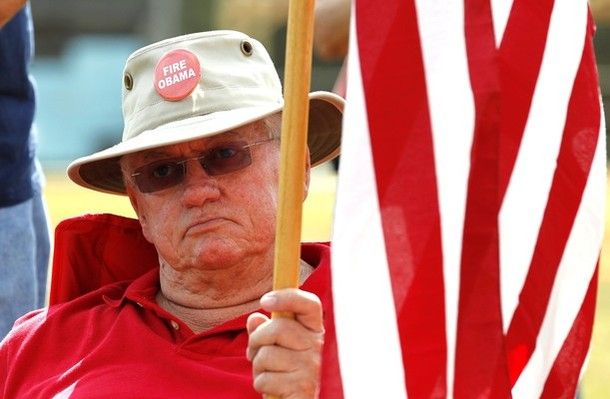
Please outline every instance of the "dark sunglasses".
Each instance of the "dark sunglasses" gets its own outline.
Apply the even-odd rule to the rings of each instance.
[[[237,171],[245,168],[252,163],[250,148],[254,146],[276,140],[276,138],[270,138],[248,144],[246,141],[239,141],[224,143],[204,151],[197,156],[192,158],[168,159],[153,162],[138,168],[130,175],[134,178],[137,188],[143,193],[151,193],[173,187],[183,182],[186,173],[186,163],[190,160],[197,160],[208,175],[213,176],[221,175]]]

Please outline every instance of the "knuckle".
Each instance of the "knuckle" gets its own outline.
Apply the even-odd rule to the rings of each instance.
[[[321,301],[319,297],[313,293],[306,291],[302,291],[301,289],[299,296],[304,304],[310,308],[315,309],[321,309]]]
[[[313,395],[317,390],[318,385],[317,382],[317,378],[303,376],[300,378],[296,378],[290,386],[293,392],[298,392],[305,397],[313,397]]]
[[[322,306],[320,302],[310,301],[306,303],[305,304],[305,311],[309,314],[315,315],[320,317],[321,319],[322,311]]]
[[[253,371],[260,372],[264,371],[267,367],[269,363],[273,358],[269,347],[261,347],[255,355],[252,362]]]
[[[258,393],[262,394],[273,395],[283,397],[285,396],[280,388],[287,384],[282,384],[269,373],[262,373],[254,377],[253,387]]]
[[[265,389],[267,385],[266,377],[264,373],[262,373],[255,376],[254,377],[253,386],[255,390],[259,393],[265,393]]]
[[[249,346],[257,349],[263,346],[267,345],[271,345],[275,343],[278,338],[278,334],[281,333],[281,329],[282,321],[274,319],[266,323],[265,323],[257,328],[249,337]]]
[[[322,363],[322,359],[321,352],[317,351],[313,351],[315,352],[310,356],[309,357],[308,364],[308,368],[311,372],[313,374],[317,376],[319,373],[321,369]]]
[[[258,350],[260,346],[256,340],[253,336],[250,336],[248,340],[247,349],[247,353],[254,355]]]
[[[252,362],[256,356],[257,352],[256,350],[249,346],[248,346],[246,350],[246,356],[248,360]]]
[[[321,353],[323,349],[324,345],[324,335],[322,334],[316,334],[316,335],[312,342],[312,347],[316,352]]]

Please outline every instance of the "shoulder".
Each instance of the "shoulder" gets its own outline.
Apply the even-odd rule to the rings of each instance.
[[[25,343],[48,330],[75,328],[85,320],[94,317],[100,313],[110,309],[109,303],[114,300],[119,300],[122,296],[129,282],[122,282],[107,285],[71,301],[36,310],[28,313],[18,319],[9,333],[5,338],[0,345],[0,350],[4,351],[7,347],[18,346]]]
[[[112,322],[116,320],[119,308],[112,305],[113,298],[121,298],[121,294],[129,284],[127,282],[108,285],[68,302],[55,305],[28,313],[17,320],[9,333],[0,344],[0,396],[4,397],[8,389],[35,375],[43,374],[51,368],[59,368],[67,366],[61,363],[62,358],[71,359],[66,353],[72,353],[79,348],[88,348],[84,344],[105,334]],[[97,330],[97,336],[91,331]]]
[[[12,328],[2,342],[1,346],[3,349],[10,343],[16,341],[22,341],[27,332],[35,329],[45,321],[48,308],[43,308],[27,313],[18,319],[17,319]]]

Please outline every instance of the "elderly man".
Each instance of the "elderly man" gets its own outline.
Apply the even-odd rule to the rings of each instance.
[[[196,398],[237,398],[260,397],[256,392],[292,398],[316,397],[320,391],[321,360],[330,350],[323,340],[333,340],[332,327],[325,330],[324,318],[331,314],[328,247],[320,244],[304,245],[301,273],[302,290],[292,289],[271,292],[279,162],[279,133],[283,102],[279,80],[268,54],[260,43],[238,32],[221,31],[187,35],[152,44],[131,54],[126,64],[123,82],[123,110],[125,122],[122,142],[101,152],[77,160],[68,167],[69,176],[78,184],[100,191],[127,194],[138,216],[144,236],[158,251],[159,267],[131,282],[114,283],[70,302],[24,316],[0,347],[0,393],[3,398],[42,397],[98,398]],[[310,93],[309,151],[313,167],[338,155],[342,100],[328,92]],[[270,320],[266,314],[272,311],[294,312],[295,319]]]

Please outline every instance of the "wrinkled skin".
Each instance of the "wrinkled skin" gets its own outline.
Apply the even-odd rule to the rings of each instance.
[[[195,160],[188,160],[185,180],[179,185],[152,193],[139,192],[130,174],[138,167],[160,159],[194,157],[202,151],[227,140],[242,140],[250,143],[270,137],[267,124],[258,122],[215,136],[128,155],[122,161],[128,195],[141,223],[145,237],[154,244],[159,255],[161,289],[157,296],[159,305],[183,320],[195,332],[204,331],[241,314],[253,312],[261,306],[268,311],[287,311],[295,313],[296,319],[271,320],[259,313],[252,314],[248,321],[249,343],[247,355],[253,364],[254,387],[258,392],[286,398],[312,398],[317,397],[324,330],[320,300],[314,295],[297,289],[281,290],[261,297],[271,290],[279,167],[279,140],[252,147],[252,164],[244,169],[218,176],[209,176]],[[304,267],[302,280],[311,272],[311,267]],[[305,170],[309,177],[309,163]],[[304,189],[306,194],[308,177]]]

